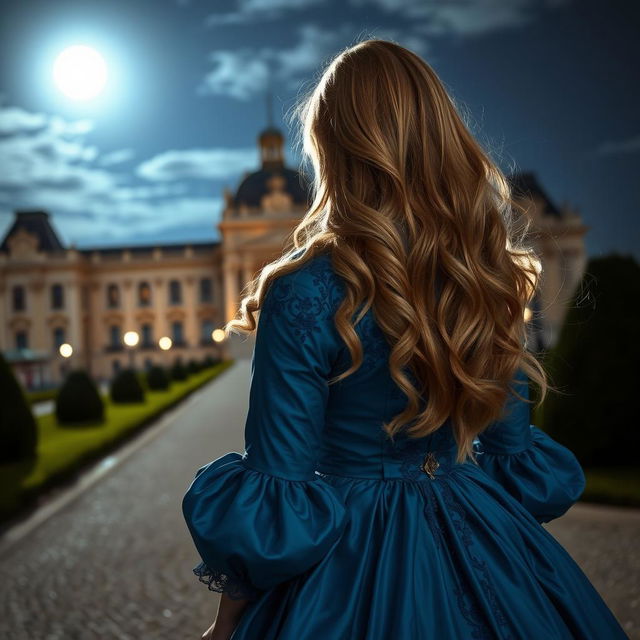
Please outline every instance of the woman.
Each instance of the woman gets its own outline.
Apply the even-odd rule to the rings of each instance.
[[[243,455],[231,451],[199,468],[182,501],[183,514],[202,561],[192,570],[212,590],[222,593],[216,621],[201,637],[211,640],[288,640],[567,639],[614,640],[628,637],[580,568],[542,524],[560,516],[582,495],[586,479],[574,454],[529,421],[529,379],[541,386],[541,402],[549,387],[542,366],[526,346],[525,308],[541,275],[540,262],[525,244],[506,179],[470,134],[434,71],[414,53],[390,41],[366,40],[339,54],[297,112],[301,116],[304,150],[314,167],[314,202],[293,235],[293,247],[259,273],[228,330],[254,331],[259,309]]]

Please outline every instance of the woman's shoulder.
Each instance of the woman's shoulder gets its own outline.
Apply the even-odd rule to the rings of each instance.
[[[334,270],[330,251],[325,249],[304,260],[292,270],[277,276],[273,281],[269,289],[266,304],[282,310],[288,309],[302,313],[308,313],[318,316],[334,312],[346,291],[342,280]],[[290,258],[294,261],[302,257],[305,252],[304,247],[291,254]]]

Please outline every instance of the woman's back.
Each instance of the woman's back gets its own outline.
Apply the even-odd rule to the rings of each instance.
[[[202,560],[193,571],[213,590],[249,600],[232,640],[349,640],[510,638],[610,639],[627,637],[588,579],[562,547],[540,524],[562,515],[582,494],[585,475],[573,454],[529,422],[529,405],[510,394],[503,416],[478,437],[474,448],[478,462],[456,463],[456,443],[448,420],[432,435],[415,440],[399,434],[391,443],[381,426],[403,408],[405,398],[389,374],[387,343],[370,310],[355,328],[363,344],[364,363],[356,372],[331,386],[328,381],[350,365],[349,354],[334,324],[334,314],[346,290],[327,253],[321,253],[271,283],[260,314],[252,363],[250,406],[245,427],[245,452],[230,452],[200,468],[183,498],[183,513]],[[519,374],[514,381],[521,395],[528,396],[527,378]]]

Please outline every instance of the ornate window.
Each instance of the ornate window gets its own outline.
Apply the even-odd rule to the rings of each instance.
[[[26,330],[18,330],[15,335],[16,349],[28,349],[28,334]]]
[[[139,283],[138,288],[138,302],[139,306],[151,306],[151,288],[148,282],[144,281]]]
[[[180,305],[182,302],[182,291],[181,282],[177,280],[171,280],[169,284],[169,304],[174,305]]]
[[[183,323],[180,321],[174,321],[172,324],[172,339],[174,344],[179,345],[184,342],[183,327]]]
[[[25,289],[23,285],[14,285],[12,289],[12,293],[13,311],[24,311],[26,307],[25,293]]]
[[[51,309],[64,309],[64,289],[62,284],[56,283],[51,286]]]
[[[120,347],[122,343],[120,325],[110,325],[110,347]]]
[[[146,347],[152,346],[153,342],[153,327],[151,323],[146,323],[141,326],[142,341],[141,339],[141,346]]]
[[[200,278],[200,302],[202,303],[211,302],[213,298],[212,282],[212,278]]]
[[[56,327],[53,331],[53,340],[54,350],[58,350],[61,345],[65,342],[65,329],[62,327]]]
[[[203,319],[201,325],[201,339],[202,343],[209,343],[213,341],[211,335],[214,329],[214,324],[212,320],[208,319]]]
[[[110,283],[107,288],[107,308],[116,308],[120,306],[120,294],[118,285],[114,283]]]

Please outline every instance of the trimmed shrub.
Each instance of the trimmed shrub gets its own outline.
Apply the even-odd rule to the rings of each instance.
[[[38,432],[37,423],[31,411],[30,405],[20,384],[16,378],[10,366],[0,352],[0,386],[3,398],[0,404],[0,441],[2,445],[0,449],[0,463],[12,463],[35,458],[37,453]]]
[[[208,354],[207,354],[203,360],[202,362],[203,364],[203,368],[207,368],[212,367],[220,363],[221,359],[217,357],[213,357],[212,355]]]
[[[173,380],[183,381],[187,379],[189,374],[187,370],[182,363],[181,359],[177,359],[170,371],[170,375]]]
[[[200,371],[202,367],[198,361],[194,359],[190,359],[187,364],[187,370],[189,375],[196,373]]]
[[[110,390],[110,396],[113,403],[139,403],[144,402],[145,396],[143,387],[140,383],[137,373],[131,368],[120,371],[112,380]]]
[[[584,466],[612,467],[637,464],[637,452],[640,445],[640,431],[637,427],[637,395],[640,384],[640,342],[637,335],[637,326],[640,313],[640,266],[632,257],[612,255],[589,260],[585,276],[574,297],[556,346],[544,358],[551,382],[562,393],[550,393],[542,406],[543,426],[558,441],[572,449]]]
[[[147,385],[150,390],[167,390],[170,385],[170,380],[164,368],[155,364],[147,373]]]
[[[97,386],[91,377],[84,370],[78,369],[70,372],[66,377],[57,395],[55,403],[55,413],[59,425],[84,423],[91,424],[104,421],[104,403],[99,393]]]

